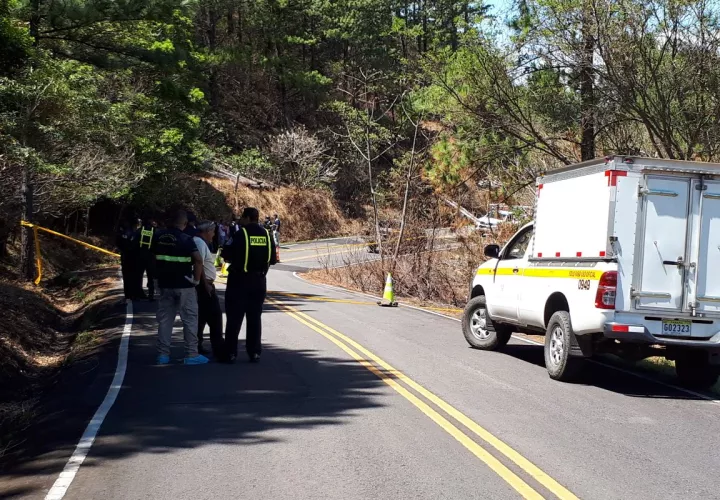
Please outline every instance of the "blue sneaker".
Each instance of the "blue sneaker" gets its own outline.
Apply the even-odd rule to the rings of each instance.
[[[198,365],[205,364],[209,362],[209,360],[206,356],[200,355],[198,355],[194,357],[186,357],[184,360],[184,364],[187,365]]]
[[[168,355],[158,355],[156,360],[156,364],[161,365],[165,365],[170,363],[170,356]]]

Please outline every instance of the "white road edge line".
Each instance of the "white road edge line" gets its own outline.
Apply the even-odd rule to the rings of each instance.
[[[45,500],[59,500],[63,498],[88,454],[91,448],[103,422],[114,403],[122,386],[127,367],[129,344],[133,319],[133,308],[132,301],[126,301],[126,318],[118,352],[118,360],[113,380],[103,401],[88,424],[76,448],[57,479],[45,497]]]
[[[687,389],[682,387],[658,380],[646,375],[599,361],[592,359],[586,361],[651,382],[660,385],[700,398],[716,405],[720,405],[720,399]],[[358,292],[340,287],[329,285],[313,283],[302,277],[296,272],[293,272],[293,276],[306,283],[317,287],[331,289],[344,292],[353,295],[358,295],[372,298],[377,300],[379,298],[362,292]],[[406,304],[398,304],[402,307],[408,308],[449,319],[457,322],[461,322],[461,320],[441,313]],[[542,343],[513,334],[512,337],[520,341],[539,346],[544,346]]]

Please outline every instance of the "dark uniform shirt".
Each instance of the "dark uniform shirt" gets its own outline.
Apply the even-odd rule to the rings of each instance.
[[[156,274],[160,288],[191,288],[195,286],[186,278],[193,279],[193,268],[192,253],[198,251],[193,238],[176,228],[155,231],[153,239],[152,250],[156,257]]]
[[[232,264],[229,269],[229,273],[235,274],[246,273],[266,273],[270,265],[276,264],[276,252],[274,240],[265,228],[259,224],[250,224],[238,228],[231,245],[224,248],[222,255],[224,259]]]
[[[118,233],[116,239],[116,245],[120,252],[120,253],[124,254],[130,251],[132,247],[133,230],[129,229],[121,228]]]

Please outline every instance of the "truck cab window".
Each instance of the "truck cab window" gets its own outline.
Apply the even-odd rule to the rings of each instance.
[[[528,228],[528,230],[517,236],[514,240],[510,242],[503,255],[503,260],[518,259],[522,258],[525,256],[528,245],[533,235],[532,228]]]

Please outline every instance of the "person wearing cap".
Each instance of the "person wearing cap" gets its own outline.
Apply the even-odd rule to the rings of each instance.
[[[246,351],[251,362],[259,362],[261,351],[261,336],[262,332],[261,317],[267,289],[266,276],[270,266],[276,263],[275,245],[271,234],[259,222],[259,213],[257,209],[249,207],[242,212],[241,225],[231,245],[225,247],[222,254],[224,259],[232,264],[230,267],[225,300],[227,319],[225,335],[225,361],[233,363],[237,355],[238,338],[243,320],[247,316],[246,335]]]
[[[170,363],[170,351],[173,329],[176,316],[179,312],[182,323],[185,343],[185,365],[204,364],[208,362],[208,358],[198,353],[197,329],[198,325],[198,302],[195,287],[200,284],[203,273],[203,260],[193,239],[184,232],[187,226],[187,212],[180,210],[174,214],[169,229],[155,232],[151,249],[155,256],[159,293],[158,307],[156,316],[158,321],[158,349],[157,364],[164,365]]]
[[[224,352],[222,316],[222,311],[217,293],[214,285],[217,275],[215,264],[215,256],[210,246],[216,232],[216,226],[214,222],[208,221],[202,221],[197,226],[198,234],[193,239],[203,260],[203,273],[200,284],[196,287],[199,311],[198,318],[198,352],[204,355],[208,353],[203,346],[203,337],[205,326],[209,325],[212,352],[215,358],[221,361],[224,357]]]

